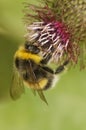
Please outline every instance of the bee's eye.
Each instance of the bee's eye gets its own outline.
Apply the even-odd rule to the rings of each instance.
[[[26,43],[25,45],[25,49],[30,52],[36,54],[37,54],[41,51],[40,50],[37,46],[30,44]]]

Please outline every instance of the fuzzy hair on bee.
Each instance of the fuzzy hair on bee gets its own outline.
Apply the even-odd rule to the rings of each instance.
[[[24,94],[24,85],[32,89],[33,92],[37,92],[41,99],[47,104],[48,104],[46,99],[43,93],[43,90],[46,90],[52,87],[53,85],[54,87],[57,80],[58,82],[58,79],[57,74],[58,74],[64,70],[64,66],[68,64],[68,61],[67,61],[61,66],[57,67],[55,71],[49,67],[48,68],[48,64],[47,66],[49,59],[50,61],[50,56],[48,56],[44,59],[40,54],[40,49],[36,46],[32,44],[29,42],[25,42],[25,44],[19,48],[16,52],[14,56],[14,68],[13,85],[11,87],[10,92],[11,96],[14,100],[20,97],[23,92]]]

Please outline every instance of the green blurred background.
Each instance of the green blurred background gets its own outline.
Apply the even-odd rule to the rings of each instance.
[[[23,43],[24,41],[23,35],[25,34],[25,29],[23,21],[23,15],[24,15],[22,11],[24,7],[22,3],[25,1],[23,0],[0,0],[0,60],[1,58],[0,65],[0,130],[86,130],[86,70],[84,70],[80,71],[78,66],[75,68],[71,69],[66,73],[62,76],[58,84],[55,88],[46,92],[45,93],[47,99],[49,104],[49,106],[42,102],[38,96],[34,97],[32,92],[28,89],[26,89],[26,94],[22,96],[19,100],[15,101],[16,102],[12,101],[9,95],[9,91],[11,83],[12,72],[13,62],[13,56],[20,43]],[[29,3],[36,3],[39,1],[35,0],[28,0]]]

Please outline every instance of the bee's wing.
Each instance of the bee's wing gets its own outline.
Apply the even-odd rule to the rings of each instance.
[[[38,88],[39,87],[40,89],[40,86],[36,79],[36,76],[33,70],[31,63],[30,64],[30,72],[29,70],[31,77],[32,75],[32,77],[34,84],[35,89],[37,87]],[[44,95],[42,90],[37,90],[32,89],[33,94],[36,95],[36,90],[38,93],[38,94],[41,99],[42,100],[48,105],[47,101]]]
[[[29,70],[27,66],[27,73],[30,73],[28,74],[32,77],[32,81],[35,83],[33,84],[37,83],[36,75],[35,74],[33,70],[32,65],[30,61],[31,60],[28,61],[30,66],[28,67],[30,67]]]
[[[37,90],[39,97],[40,95],[41,100],[43,100],[48,106],[48,103],[44,95],[42,90]]]
[[[16,69],[14,67],[14,71],[12,79],[12,83],[10,89],[10,95],[13,100],[14,100],[18,99],[21,95],[21,94],[25,92],[24,88],[23,81],[20,76]]]
[[[44,95],[42,90],[35,90],[32,89],[32,91],[35,97],[36,95],[36,91],[37,91],[38,94],[42,101],[44,101],[48,106],[48,103]]]

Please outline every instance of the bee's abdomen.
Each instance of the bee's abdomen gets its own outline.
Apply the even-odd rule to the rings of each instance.
[[[44,86],[44,90],[46,90],[52,87],[53,78],[53,76],[51,80],[51,78],[49,79],[48,80],[48,81],[45,87]]]

